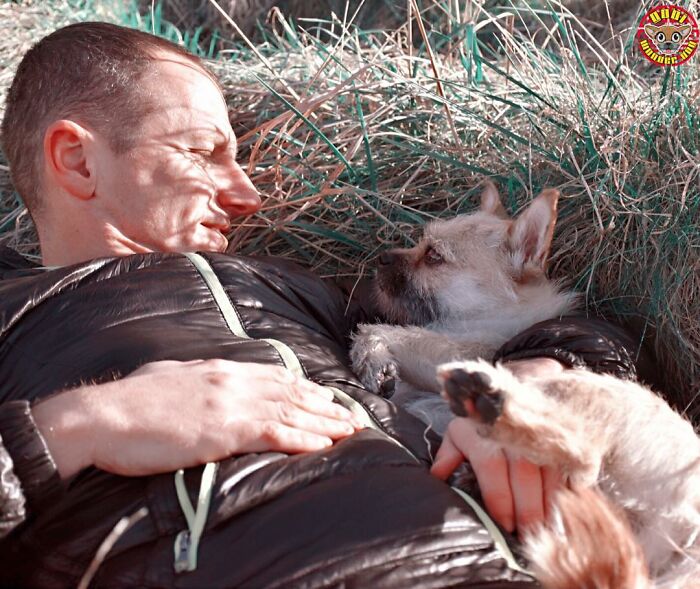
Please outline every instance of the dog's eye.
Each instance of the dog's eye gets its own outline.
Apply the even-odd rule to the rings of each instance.
[[[679,32],[674,32],[672,35],[672,41],[676,43],[680,42],[681,38],[681,36]]]
[[[656,36],[656,41],[661,43],[665,42],[666,38],[664,33],[662,32],[658,32]]]
[[[425,253],[423,258],[424,262],[428,265],[437,265],[443,262],[443,258],[433,247],[428,247]]]

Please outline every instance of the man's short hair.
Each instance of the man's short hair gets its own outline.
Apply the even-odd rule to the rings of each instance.
[[[42,39],[29,50],[20,63],[7,96],[5,112],[1,128],[3,149],[8,160],[14,185],[34,220],[43,208],[40,196],[43,164],[43,142],[45,131],[52,122],[62,119],[70,119],[94,129],[108,138],[111,148],[118,153],[126,153],[133,145],[139,125],[149,110],[149,98],[141,86],[141,80],[164,50],[186,58],[206,73],[207,69],[199,58],[171,42],[143,32],[103,22],[86,22],[71,25],[57,30]]]

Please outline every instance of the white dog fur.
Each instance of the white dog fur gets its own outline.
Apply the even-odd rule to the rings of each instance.
[[[493,184],[486,185],[478,212],[431,223],[417,247],[385,253],[378,275],[378,304],[392,321],[408,325],[360,325],[350,354],[356,371],[367,388],[382,393],[392,381],[399,381],[393,398],[442,434],[454,415],[436,393],[440,391],[465,407],[464,413],[479,422],[479,433],[537,464],[555,466],[566,476],[572,489],[559,495],[556,521],[528,536],[526,545],[538,579],[549,589],[687,589],[700,587],[700,442],[691,425],[648,389],[636,383],[579,369],[521,381],[504,366],[485,363],[504,342],[538,321],[562,315],[575,307],[577,297],[545,277],[546,263],[556,218],[557,190],[544,190],[515,220],[507,217]],[[478,397],[501,402],[496,420],[482,420],[473,401]]]

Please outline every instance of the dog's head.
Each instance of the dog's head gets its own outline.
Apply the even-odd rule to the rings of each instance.
[[[643,27],[646,34],[655,46],[659,54],[666,55],[673,55],[677,54],[682,44],[690,34],[692,28],[690,24],[680,25],[668,24],[656,26],[657,25],[648,24]]]
[[[558,191],[546,188],[515,220],[510,218],[504,209],[494,184],[488,183],[482,194],[479,211],[428,224],[419,243],[414,248],[389,250],[380,256],[377,278],[377,298],[380,309],[390,320],[402,323],[423,325],[436,320],[498,312],[502,306],[518,302],[521,289],[546,280],[545,269],[555,223]]]

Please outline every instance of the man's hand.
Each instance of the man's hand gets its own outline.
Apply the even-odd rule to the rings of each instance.
[[[235,454],[250,452],[275,451],[294,453],[318,450],[329,446],[336,440],[351,434],[359,427],[348,410],[332,402],[333,396],[331,392],[280,367],[215,359],[185,362],[163,361],[146,364],[123,379],[105,384],[82,387],[61,393],[38,404],[33,408],[34,418],[48,445],[63,479],[90,465],[121,475],[143,475],[164,472],[222,459]]]
[[[559,473],[549,468],[541,468],[523,459],[510,456],[494,443],[480,436],[473,421],[463,418],[455,418],[449,425],[431,470],[433,475],[443,480],[447,479],[465,459],[469,461],[475,473],[486,508],[492,517],[505,529],[512,532],[516,529],[521,533],[546,518],[554,494],[563,484]],[[562,371],[564,367],[557,361],[547,358],[537,358],[506,363],[508,368],[521,378],[535,378]]]
[[[475,473],[487,511],[503,528],[511,532],[517,528],[520,533],[545,519],[552,497],[561,484],[559,474],[549,468],[541,468],[523,459],[510,456],[492,442],[480,436],[476,431],[476,424],[469,419],[455,418],[449,425],[430,473],[445,481],[465,459],[469,461]]]

